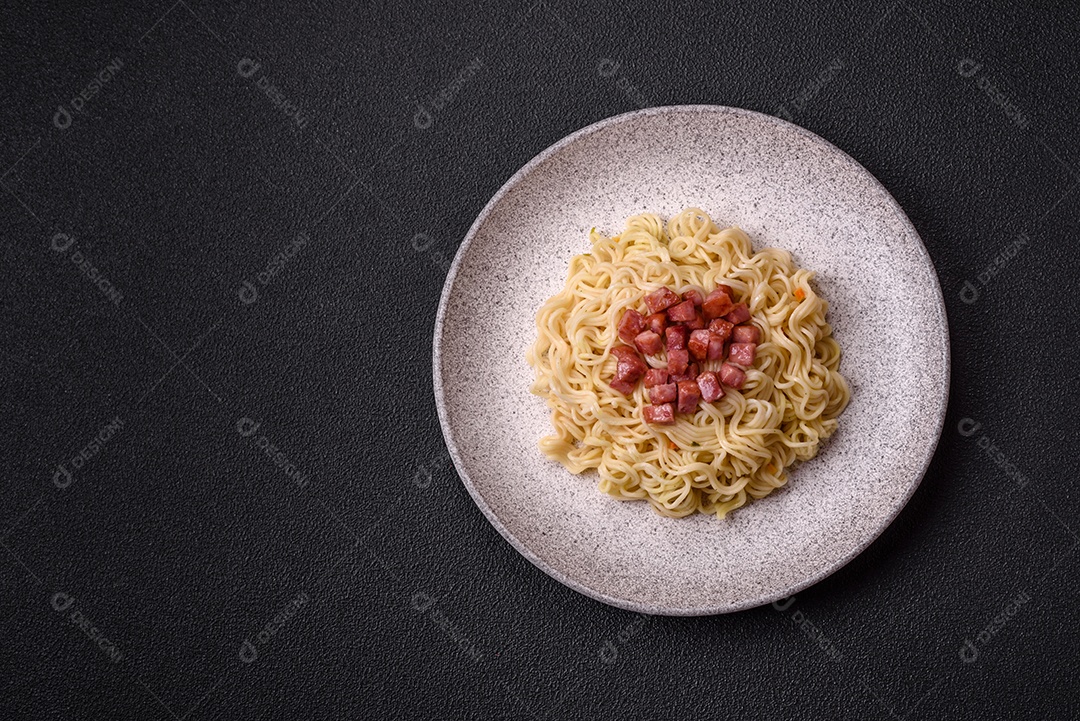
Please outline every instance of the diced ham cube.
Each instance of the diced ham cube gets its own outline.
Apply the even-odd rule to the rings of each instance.
[[[669,384],[658,385],[649,389],[649,398],[651,402],[656,405],[673,402],[677,397],[677,385],[674,383],[667,383]]]
[[[658,385],[664,384],[668,382],[668,372],[664,369],[650,369],[645,373],[644,380],[644,384],[647,389]]]
[[[752,366],[755,355],[756,344],[750,343],[732,343],[729,350],[729,360],[734,363],[747,367]]]
[[[689,331],[685,326],[672,326],[665,329],[666,346],[668,351],[685,349]]]
[[[658,334],[663,335],[667,326],[667,316],[663,313],[656,313],[646,317],[646,327],[653,332]]]
[[[686,380],[693,380],[698,377],[699,367],[697,363],[690,363],[687,369],[684,373],[676,374],[669,374],[669,382],[676,383]]]
[[[717,284],[716,289],[721,290],[727,294],[731,298],[733,303],[736,296],[734,291],[731,286],[724,284]]]
[[[683,300],[692,302],[696,306],[701,306],[704,299],[702,295],[698,290],[692,288],[685,291],[682,295]]]
[[[733,324],[721,318],[718,318],[711,321],[709,325],[709,330],[716,336],[725,342],[731,336],[734,326]]]
[[[729,294],[721,288],[717,288],[711,292],[704,300],[702,307],[705,317],[709,320],[723,316],[731,310],[733,303]]]
[[[692,301],[687,300],[669,308],[667,311],[668,318],[673,322],[684,322],[694,320],[696,316],[696,310]]]
[[[721,360],[724,358],[725,350],[725,341],[714,334],[710,334],[710,336],[707,353],[708,360]]]
[[[756,344],[760,343],[760,329],[752,325],[742,325],[734,328],[732,336],[733,343],[745,343]]]
[[[648,367],[633,349],[626,346],[616,346],[611,349],[611,354],[617,357],[617,367],[615,381],[623,381],[632,385],[644,374]]]
[[[609,384],[612,388],[621,393],[628,396],[632,395],[636,384],[632,382],[615,378],[610,381]]]
[[[669,349],[667,353],[668,363],[667,369],[670,374],[678,374],[685,373],[689,364],[689,352],[685,349]]]
[[[678,410],[682,413],[690,413],[694,412],[701,397],[701,393],[696,380],[686,380],[678,383]]]
[[[747,306],[745,303],[740,303],[734,306],[731,311],[724,316],[726,320],[736,325],[744,322],[750,319],[751,316]]]
[[[725,385],[737,389],[741,389],[746,380],[746,376],[744,371],[736,366],[732,365],[728,363],[724,363],[721,367],[719,374],[721,382]]]
[[[712,402],[724,396],[724,393],[719,380],[714,372],[709,371],[699,374],[696,380],[701,394],[701,399],[706,402]]]
[[[633,343],[635,337],[643,331],[645,327],[645,321],[639,312],[633,309],[627,309],[623,314],[618,325],[618,337],[626,343]]]
[[[643,409],[643,417],[646,423],[653,425],[673,425],[675,421],[674,409],[670,402],[666,404],[646,406]]]
[[[694,320],[684,322],[686,327],[691,330],[698,330],[706,328],[706,323],[703,315],[701,311],[697,309]]]
[[[632,361],[621,362],[618,364],[616,376],[622,380],[633,382],[637,382],[649,367],[639,358],[636,355]]]
[[[644,299],[650,313],[657,313],[663,311],[681,301],[680,297],[667,287],[664,287],[646,295]]]
[[[708,357],[709,343],[712,334],[707,330],[702,329],[692,331],[687,346],[691,354],[695,359],[704,360]]]
[[[612,346],[610,353],[621,363],[625,361],[638,360],[640,363],[640,359],[634,349],[628,346],[622,345]]]
[[[650,330],[648,330],[639,334],[634,340],[635,345],[642,354],[650,356],[658,354],[663,348],[663,342],[660,335]]]

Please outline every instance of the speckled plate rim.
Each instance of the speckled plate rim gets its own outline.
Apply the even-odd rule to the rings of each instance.
[[[725,106],[700,104],[652,107],[607,118],[571,133],[539,153],[514,174],[491,198],[473,223],[456,253],[443,286],[435,322],[433,344],[433,386],[439,422],[452,462],[467,491],[488,520],[513,547],[534,565],[559,582],[584,595],[619,608],[649,615],[684,616],[703,616],[724,614],[761,606],[793,595],[823,580],[847,564],[872,544],[903,510],[920,484],[933,458],[944,427],[951,381],[951,350],[945,302],[936,270],[921,238],[902,207],[876,177],[847,153],[813,132],[777,117],[755,111]],[[927,265],[936,292],[939,338],[943,354],[943,380],[935,411],[937,428],[931,445],[927,446],[922,466],[890,513],[874,531],[831,565],[783,589],[745,598],[738,602],[690,608],[656,606],[612,596],[584,584],[548,564],[511,533],[475,486],[465,468],[449,423],[441,374],[441,344],[445,313],[457,276],[459,266],[477,232],[502,198],[549,158],[578,139],[641,116],[670,114],[673,113],[711,113],[751,117],[799,134],[837,156],[857,173],[866,176],[881,193],[904,226],[917,241],[919,258]]]

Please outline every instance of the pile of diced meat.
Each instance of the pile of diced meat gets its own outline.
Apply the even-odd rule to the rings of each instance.
[[[630,395],[642,377],[652,405],[643,408],[645,422],[655,425],[674,425],[676,412],[694,413],[700,401],[713,402],[724,396],[724,386],[740,390],[746,380],[745,369],[752,365],[761,330],[748,323],[750,314],[746,303],[735,303],[733,290],[723,283],[704,297],[696,289],[687,290],[681,297],[666,286],[646,295],[644,300],[649,313],[646,317],[634,309],[626,309],[618,325],[618,337],[627,344],[613,347],[610,352],[617,358],[616,375],[609,385],[623,394]],[[666,351],[667,369],[650,368],[639,354],[656,357]],[[707,361],[723,361],[718,372],[699,372],[699,365]]]

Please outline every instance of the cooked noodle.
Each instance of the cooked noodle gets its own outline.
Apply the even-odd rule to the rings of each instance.
[[[527,358],[537,374],[531,391],[547,399],[556,433],[540,440],[540,450],[575,474],[597,469],[602,490],[620,499],[646,499],[663,515],[680,517],[699,512],[721,516],[786,484],[790,466],[815,456],[821,443],[835,431],[838,417],[850,399],[847,383],[838,371],[840,349],[825,318],[828,304],[813,291],[812,272],[795,267],[788,251],[770,248],[754,253],[748,236],[736,226],[721,231],[703,211],[692,207],[671,218],[666,229],[658,216],[647,214],[630,217],[622,234],[608,238],[592,229],[592,251],[571,259],[566,287],[543,305],[536,318],[538,337]],[[679,414],[674,426],[649,426],[641,419],[648,392],[639,384],[629,397],[611,388],[616,361],[608,351],[619,342],[616,327],[625,309],[639,307],[645,294],[665,285],[680,294],[692,287],[706,293],[720,282],[729,285],[752,312],[751,322],[761,330],[760,345],[742,391],[730,389],[715,403],[702,404],[693,414]],[[700,370],[718,370],[720,361],[704,361]],[[664,368],[666,360],[647,357],[650,367]]]

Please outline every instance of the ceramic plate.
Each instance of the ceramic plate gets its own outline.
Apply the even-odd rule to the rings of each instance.
[[[541,153],[511,178],[482,210],[460,247],[443,289],[434,335],[434,385],[440,421],[453,460],[468,492],[496,529],[528,559],[563,584],[600,601],[648,614],[699,615],[736,611],[784,598],[827,576],[857,555],[893,520],[917,487],[934,452],[945,414],[949,376],[949,342],[944,305],[934,267],[914,227],[884,187],[852,158],[816,135],[769,115],[719,106],[679,106],[643,110],[611,118],[574,133]],[[589,250],[588,229],[615,234],[630,215],[652,211],[665,219],[690,205],[702,208],[722,227],[736,224],[748,232],[756,250],[773,245],[791,251],[798,265],[817,272],[817,287],[830,306],[828,318],[843,352],[840,368],[853,392],[836,432],[814,459],[792,470],[787,486],[720,519],[704,515],[674,520],[654,513],[646,502],[619,502],[598,490],[596,473],[574,476],[538,451],[537,441],[552,430],[544,400],[528,392],[534,374],[524,358],[535,337],[534,315],[544,301],[563,287],[570,257]]]

